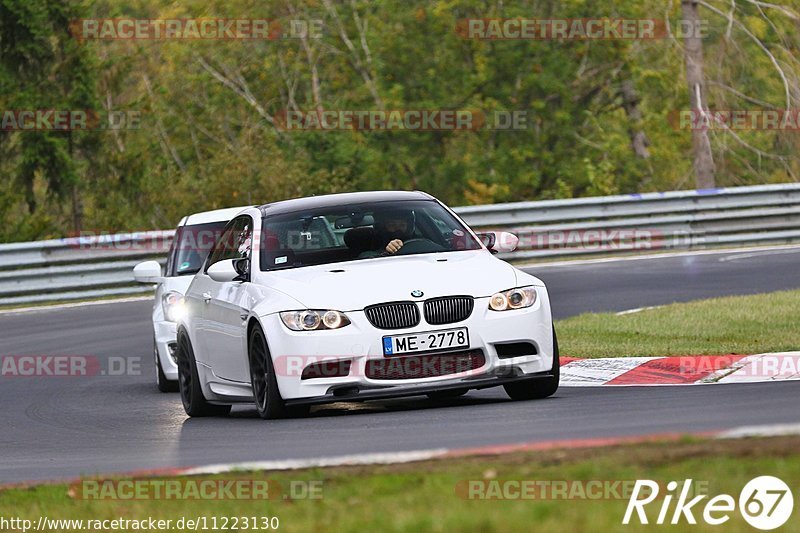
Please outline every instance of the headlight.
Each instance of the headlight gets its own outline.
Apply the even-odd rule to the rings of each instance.
[[[534,287],[523,287],[521,288],[516,288],[494,294],[490,299],[489,304],[489,308],[495,311],[502,311],[525,308],[533,305],[536,301],[537,295]]]
[[[185,316],[187,311],[183,296],[177,292],[171,291],[166,293],[162,297],[162,307],[164,314],[166,320],[170,322],[177,322]]]
[[[350,324],[350,320],[343,313],[333,310],[301,310],[299,311],[288,311],[280,313],[280,317],[285,326],[294,331],[307,331],[333,329],[337,329]]]

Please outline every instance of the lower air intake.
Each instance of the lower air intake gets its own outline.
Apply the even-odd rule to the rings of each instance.
[[[366,366],[366,376],[371,379],[386,380],[417,379],[435,377],[465,372],[481,368],[485,363],[485,358],[481,349],[466,352],[413,356],[392,357],[379,360],[368,360]]]

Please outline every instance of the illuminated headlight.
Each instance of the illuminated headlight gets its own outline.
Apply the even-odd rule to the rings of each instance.
[[[186,316],[187,310],[183,296],[177,292],[169,291],[162,296],[162,307],[165,319],[170,322],[178,322]]]
[[[285,326],[294,331],[307,331],[333,329],[337,329],[350,324],[350,320],[343,313],[333,310],[301,310],[299,311],[289,311],[280,313],[280,317]]]
[[[532,306],[536,301],[537,295],[534,287],[523,287],[512,289],[494,294],[490,299],[489,304],[490,309],[497,311],[502,311],[526,308]]]

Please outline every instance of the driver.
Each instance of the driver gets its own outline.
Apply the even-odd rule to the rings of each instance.
[[[374,227],[378,237],[378,241],[384,249],[386,254],[394,254],[402,248],[405,241],[411,239],[414,234],[415,228],[415,217],[413,211],[395,208],[391,208],[386,210],[374,213]]]

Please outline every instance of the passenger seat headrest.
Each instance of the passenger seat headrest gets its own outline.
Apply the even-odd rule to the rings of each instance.
[[[358,227],[349,229],[344,235],[344,241],[348,248],[360,253],[375,248],[376,232],[372,227],[364,226],[366,227]]]

